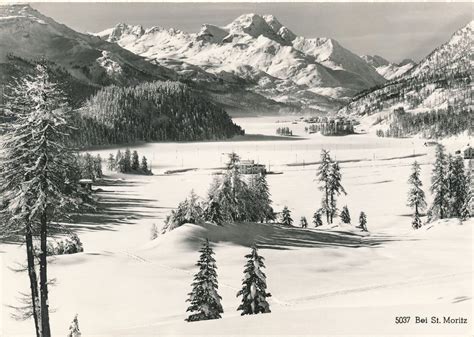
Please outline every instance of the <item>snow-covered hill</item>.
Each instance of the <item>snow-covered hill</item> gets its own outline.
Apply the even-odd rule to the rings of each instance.
[[[324,110],[330,110],[339,104],[341,99],[350,97],[359,91],[384,82],[384,78],[363,60],[343,47],[334,40],[326,38],[307,39],[303,37],[299,37],[281,23],[272,15],[245,14],[240,16],[223,28],[205,23],[198,33],[193,34],[174,29],[166,29],[159,27],[145,29],[140,26],[133,26],[122,23],[97,35],[158,63],[172,68],[182,75],[191,68],[197,71],[196,67],[205,72],[223,78],[234,77],[236,81],[241,80],[253,82],[255,91],[269,98],[282,102],[304,102],[306,107]]]
[[[415,61],[408,59],[403,60],[402,62],[398,64],[390,62],[387,60],[377,55],[363,55],[362,58],[364,60],[370,65],[382,76],[386,79],[390,80],[403,75],[408,71],[415,66]]]

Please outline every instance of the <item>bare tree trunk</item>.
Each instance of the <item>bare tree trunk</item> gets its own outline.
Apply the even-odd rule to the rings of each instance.
[[[41,248],[40,261],[40,281],[41,303],[41,323],[42,337],[51,337],[49,318],[48,286],[47,273],[47,217],[45,212],[41,213],[40,244]]]
[[[35,327],[36,337],[42,337],[41,330],[39,324],[40,308],[38,289],[38,281],[36,272],[35,267],[35,260],[33,242],[33,238],[31,225],[27,223],[25,233],[25,239],[27,254],[27,267],[30,283],[32,306],[32,313],[34,320]]]

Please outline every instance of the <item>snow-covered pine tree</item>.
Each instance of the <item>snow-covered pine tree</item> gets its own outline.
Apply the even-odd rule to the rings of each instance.
[[[140,168],[141,170],[144,174],[148,174],[149,172],[147,160],[148,159],[144,156],[143,155],[141,162]]]
[[[123,157],[123,155],[121,151],[119,150],[118,149],[115,157],[115,164],[116,170],[119,170],[117,171],[122,172],[120,169],[120,162],[122,161]]]
[[[351,219],[349,211],[347,205],[345,205],[342,210],[340,214],[341,221],[346,224],[350,224],[351,223]]]
[[[272,295],[267,292],[266,276],[263,271],[265,267],[263,260],[265,259],[258,254],[257,247],[254,245],[250,254],[246,255],[247,261],[244,271],[244,276],[242,289],[237,293],[237,297],[242,296],[242,301],[237,310],[242,311],[240,315],[247,315],[263,313],[270,313],[270,306],[266,299]]]
[[[420,179],[420,168],[419,164],[415,161],[412,166],[412,172],[408,180],[410,187],[408,194],[408,199],[407,206],[414,208],[414,211],[412,223],[412,227],[415,229],[421,228],[422,224],[420,217],[420,211],[424,210],[427,205],[425,199],[425,194],[422,188],[422,183]]]
[[[96,179],[101,179],[103,176],[102,163],[102,159],[99,153],[93,160],[94,162],[94,175]]]
[[[323,224],[321,216],[321,212],[319,211],[318,211],[314,213],[313,218],[313,223],[315,226],[316,227],[322,226]]]
[[[365,213],[365,212],[362,211],[360,214],[359,219],[359,224],[358,228],[361,228],[363,232],[364,231],[368,231],[367,226],[367,217]]]
[[[150,231],[150,240],[154,240],[155,239],[158,237],[158,229],[155,223],[153,223]]]
[[[264,222],[275,219],[274,214],[271,204],[270,193],[267,181],[266,180],[266,176],[263,172],[252,176],[248,185],[250,194],[253,201],[252,216],[248,219],[252,221]]]
[[[289,207],[285,206],[284,207],[282,211],[282,224],[286,225],[287,226],[291,226],[293,222],[293,220],[291,217],[291,211],[287,208]]]
[[[438,218],[442,219],[447,217],[447,213],[449,208],[448,195],[449,191],[448,186],[448,182],[446,178],[447,174],[447,161],[445,153],[445,149],[442,144],[438,144],[436,148],[436,158],[432,174],[431,181],[431,187],[430,189],[434,197],[434,199],[429,211],[430,219],[434,219]]]
[[[131,169],[134,171],[138,171],[140,167],[139,156],[137,151],[135,149],[132,154],[131,165]]]
[[[217,225],[223,225],[225,221],[224,220],[223,215],[222,215],[219,203],[214,201],[210,201],[204,211],[204,220],[213,223]]]
[[[111,152],[107,160],[107,169],[110,171],[115,171],[116,169],[116,164],[114,156]]]
[[[67,337],[81,337],[81,333],[79,327],[78,319],[78,315],[76,314],[74,318],[69,327],[69,329]]]
[[[32,299],[32,311],[38,336],[51,337],[49,318],[49,300],[47,270],[47,240],[51,223],[60,220],[66,216],[66,208],[78,206],[77,187],[68,175],[73,171],[71,164],[77,162],[69,144],[69,134],[71,130],[69,122],[69,109],[65,95],[56,83],[51,81],[45,64],[37,64],[35,76],[27,76],[18,81],[14,86],[6,88],[8,93],[6,106],[13,114],[15,118],[7,129],[2,142],[0,178],[0,189],[6,208],[2,211],[6,213],[7,224],[2,224],[2,231],[16,229],[17,232],[25,235],[28,269]],[[39,292],[38,289],[33,242],[33,235],[39,235],[40,241],[39,268]]]
[[[220,319],[223,312],[223,308],[221,304],[221,296],[217,293],[218,288],[217,271],[216,261],[213,256],[215,254],[210,246],[207,238],[199,251],[201,254],[199,259],[196,265],[200,268],[198,272],[194,277],[192,285],[193,288],[187,301],[191,303],[186,312],[191,312],[188,318],[184,320],[190,322],[195,321],[215,319]]]
[[[341,183],[342,177],[340,172],[340,168],[338,162],[332,162],[330,166],[329,177],[329,196],[330,204],[329,202],[330,218],[330,223],[332,223],[333,219],[337,212],[336,196],[342,193],[347,194]]]
[[[123,161],[123,173],[129,173],[131,170],[131,163],[132,165],[131,158],[131,152],[129,148],[126,148],[122,159]]]
[[[302,216],[300,220],[300,224],[302,228],[306,228],[308,227],[308,223],[306,217],[304,216]]]
[[[331,170],[332,162],[329,151],[322,149],[320,157],[321,161],[317,173],[317,177],[320,184],[319,188],[323,193],[321,210],[326,216],[328,224],[330,221],[332,211],[330,203],[330,174]]]
[[[448,200],[449,204],[448,208],[449,216],[452,217],[462,217],[463,209],[470,192],[470,186],[468,176],[465,171],[464,164],[462,157],[458,156],[454,158],[450,155],[448,157],[447,184],[448,186]]]

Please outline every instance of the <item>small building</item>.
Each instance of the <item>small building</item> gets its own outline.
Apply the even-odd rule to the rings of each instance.
[[[465,148],[462,149],[462,154],[464,159],[474,159],[474,148],[468,144]]]
[[[254,160],[242,160],[237,163],[237,167],[240,173],[243,174],[253,174],[266,173],[265,165],[255,163]]]

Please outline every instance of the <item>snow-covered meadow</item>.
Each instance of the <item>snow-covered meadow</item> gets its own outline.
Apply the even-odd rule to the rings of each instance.
[[[235,118],[236,122],[246,129],[247,135],[236,141],[144,144],[130,147],[150,159],[154,176],[110,174],[100,194],[106,212],[82,217],[75,226],[84,245],[84,253],[54,257],[48,269],[55,280],[51,293],[51,322],[54,336],[66,335],[69,324],[77,312],[83,336],[144,336],[319,335],[323,336],[340,334],[365,336],[438,334],[447,336],[469,335],[472,330],[472,220],[462,223],[457,220],[440,221],[414,232],[411,227],[411,210],[406,206],[407,182],[412,162],[416,159],[421,165],[422,180],[430,203],[429,184],[435,148],[424,146],[424,140],[383,138],[370,134],[330,137],[305,134],[303,123],[292,117]],[[354,225],[317,229],[284,228],[272,225],[234,224],[223,227],[185,225],[150,242],[151,224],[162,225],[167,214],[194,189],[198,195],[205,196],[213,176],[227,161],[227,153],[236,152],[244,159],[253,159],[279,174],[267,175],[275,211],[288,205],[297,226],[302,215],[310,219],[320,203],[321,195],[315,177],[320,152],[323,148],[331,151],[331,155],[341,163],[342,181],[348,195],[338,198],[338,206],[348,205]],[[215,249],[224,314],[221,320],[185,323],[187,305],[185,301],[190,290],[200,243],[207,237]],[[1,269],[0,282],[2,300],[0,330],[1,336],[32,336],[34,332],[31,321],[19,322],[9,318],[12,311],[7,305],[18,305],[19,292],[28,292],[28,281],[25,273],[16,273],[9,269],[24,260],[24,247],[2,244],[0,248]],[[245,258],[253,242],[257,242],[265,259],[271,310],[270,314],[242,317],[236,310],[240,300],[235,295],[240,288]],[[467,317],[469,324],[414,324],[415,317]],[[367,214],[369,234],[364,235],[354,228],[361,210]],[[274,138],[278,126],[289,126],[297,137]],[[465,145],[466,139],[452,139],[446,144],[448,151],[453,152]],[[409,324],[395,324],[398,316],[412,316]],[[92,151],[105,158],[117,148]],[[190,169],[180,173],[163,174],[169,170]]]

